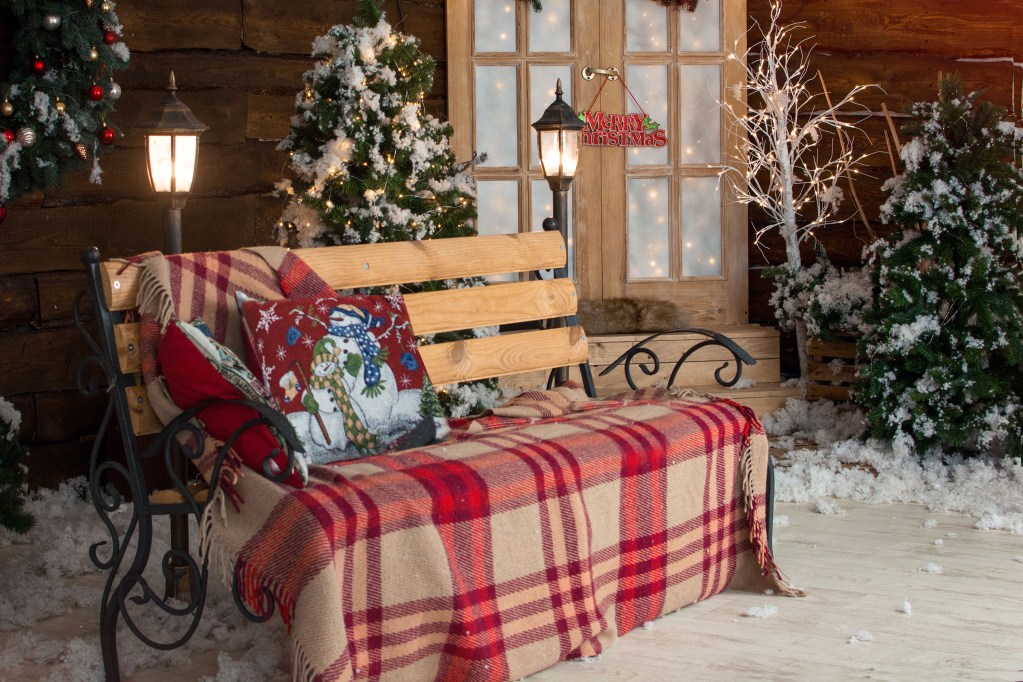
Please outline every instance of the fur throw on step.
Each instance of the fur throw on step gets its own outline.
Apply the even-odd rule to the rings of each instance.
[[[579,300],[578,317],[581,325],[589,335],[622,334],[640,332],[659,332],[688,327],[690,322],[689,313],[672,302],[663,300],[631,298],[625,297],[600,300]]]

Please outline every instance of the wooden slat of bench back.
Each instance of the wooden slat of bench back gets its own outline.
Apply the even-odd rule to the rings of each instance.
[[[559,233],[530,233],[526,234],[440,240],[417,243],[394,243],[298,250],[298,254],[332,286],[339,289],[398,284],[409,281],[529,271],[563,266],[567,256]],[[574,284],[568,279],[501,283],[483,287],[411,294],[405,297],[413,330],[416,335],[542,320],[574,314],[578,303]],[[587,359],[587,341],[583,330],[578,326],[516,333],[421,347],[423,361],[434,383],[438,385],[578,364]],[[111,310],[126,310],[134,306],[138,269],[113,262],[100,265]],[[135,322],[116,325],[114,333],[122,373],[140,372],[139,327]],[[155,434],[161,426],[141,389],[133,386],[128,395],[135,435]]]
[[[452,278],[520,272],[564,266],[567,256],[560,233],[554,231],[442,239],[417,242],[399,242],[301,249],[294,251],[315,271],[334,288],[341,289],[377,286]],[[130,310],[136,306],[139,269],[114,261],[100,264],[104,293],[109,310]]]
[[[484,287],[409,294],[405,298],[413,331],[418,336],[449,331],[532,321],[574,314],[578,308],[574,284],[570,280],[562,279],[496,284]],[[115,326],[114,331],[122,373],[133,373],[141,370],[138,323],[125,323]]]

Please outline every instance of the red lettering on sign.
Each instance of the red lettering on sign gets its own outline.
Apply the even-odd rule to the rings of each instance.
[[[592,112],[587,111],[584,116],[586,125],[582,134],[582,145],[595,146],[665,147],[668,142],[666,132],[662,129],[648,130],[644,128],[645,117],[641,114],[609,114],[600,111]]]

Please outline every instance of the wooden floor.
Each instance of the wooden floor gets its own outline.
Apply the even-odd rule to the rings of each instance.
[[[975,530],[971,518],[934,513],[913,505],[870,506],[842,501],[845,515],[827,516],[817,513],[814,505],[779,504],[777,514],[789,517],[789,524],[777,527],[776,554],[780,565],[795,584],[809,591],[809,597],[798,599],[730,591],[660,619],[622,638],[596,662],[565,662],[528,679],[537,682],[621,681],[852,680],[977,680],[1010,681],[1023,679],[1023,565],[1023,537]],[[216,653],[195,654],[190,665],[138,671],[132,679],[138,682],[179,682],[217,674]],[[95,632],[92,610],[44,621],[33,633],[50,637],[84,636]],[[23,666],[0,671],[0,680],[36,680],[50,675],[45,666]],[[748,608],[777,606],[777,615],[766,619],[742,616]],[[848,642],[861,629],[870,632],[874,641]],[[905,598],[912,604],[911,616],[898,611]],[[941,572],[920,571],[927,562],[942,566]],[[926,519],[936,519],[937,526],[924,528]],[[9,635],[0,632],[0,652]]]

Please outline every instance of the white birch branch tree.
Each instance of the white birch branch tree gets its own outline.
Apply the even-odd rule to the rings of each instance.
[[[757,243],[768,233],[777,229],[785,245],[787,277],[796,277],[802,268],[800,245],[813,237],[814,230],[835,221],[844,193],[838,181],[853,174],[865,155],[855,155],[851,138],[859,131],[857,114],[865,115],[864,110],[854,110],[855,96],[874,85],[856,85],[843,97],[832,101],[821,78],[818,89],[809,87],[814,78],[809,69],[809,59],[812,49],[792,35],[802,24],[778,25],[782,3],[772,0],[770,22],[766,29],[760,26],[761,40],[744,55],[730,54],[730,59],[744,59],[746,74],[745,92],[748,108],[743,116],[727,104],[723,104],[742,141],[737,165],[726,169],[725,173],[732,177],[739,201],[757,206],[769,220],[755,231]],[[796,314],[794,321],[804,395],[808,364],[807,333],[803,316]]]

